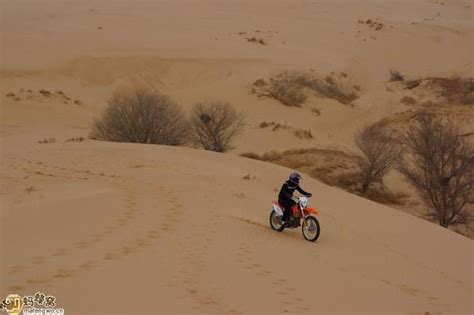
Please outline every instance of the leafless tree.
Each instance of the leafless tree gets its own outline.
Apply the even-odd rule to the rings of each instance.
[[[359,131],[355,137],[355,142],[357,146],[362,153],[361,159],[359,160],[361,187],[362,193],[366,193],[370,186],[374,183],[379,183],[383,184],[383,178],[390,170],[393,166],[398,155],[397,145],[396,147],[387,135],[381,123],[375,123]]]
[[[425,202],[430,208],[427,214],[430,218],[438,221],[441,226],[446,227],[459,225],[467,227],[473,218],[470,211],[474,200],[474,151],[472,145],[466,137],[461,136],[460,131],[448,120],[443,120],[428,114],[424,114],[418,117],[417,122],[404,136],[402,140],[406,153],[398,168],[405,177],[419,192]]]
[[[108,101],[108,106],[100,119],[96,120],[93,124],[90,136],[92,139],[121,142],[174,145],[180,145],[186,142],[188,131],[188,126],[183,112],[179,106],[173,102],[167,97],[157,92],[145,90],[137,90],[130,92],[119,92],[114,94],[112,98]]]
[[[242,131],[244,124],[243,115],[237,112],[229,103],[217,101],[211,102],[197,103],[194,107],[191,114],[191,124],[193,135],[193,139],[196,144],[207,150],[220,152],[224,152],[233,148],[232,143],[233,139]]]

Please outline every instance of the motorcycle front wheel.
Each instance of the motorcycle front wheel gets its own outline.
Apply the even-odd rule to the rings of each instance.
[[[279,232],[283,231],[285,227],[283,226],[282,221],[282,217],[278,215],[275,211],[272,210],[270,214],[270,225],[272,229],[277,231]]]
[[[302,225],[302,233],[305,239],[312,242],[316,241],[319,237],[320,233],[320,226],[318,220],[314,217],[312,216],[308,216],[304,221]]]

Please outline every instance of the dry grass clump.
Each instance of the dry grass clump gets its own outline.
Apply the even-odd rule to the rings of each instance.
[[[81,136],[82,137],[69,138],[64,142],[81,142],[86,141],[86,138],[85,138]]]
[[[410,90],[415,88],[419,86],[422,82],[422,80],[418,79],[414,79],[416,80],[409,80],[404,82],[405,89],[406,89]]]
[[[400,103],[402,103],[402,104],[410,106],[418,104],[417,103],[417,102],[414,98],[409,96],[406,96],[401,99],[400,98]]]
[[[290,129],[294,129],[293,128],[285,124],[277,123],[273,121],[272,122],[268,122],[264,121],[259,124],[259,127],[263,129],[271,127],[272,131],[276,131],[280,129],[286,130]]]
[[[28,186],[25,188],[25,192],[30,193],[31,193],[35,191],[37,191],[37,190],[34,186],[30,185],[31,186]]]
[[[431,86],[440,90],[440,95],[444,98],[449,102],[466,105],[470,105],[474,104],[474,78],[433,78],[429,79],[428,86]]]
[[[282,124],[274,122],[268,122],[264,121],[259,124],[259,127],[263,129],[271,127],[272,131],[276,131],[281,129],[284,130],[291,130],[292,132],[297,138],[302,139],[313,139],[313,136],[311,130],[306,130],[289,126],[285,124]]]
[[[292,72],[284,71],[270,78],[268,83],[262,79],[255,81],[252,86],[251,92],[257,94],[258,97],[267,97],[272,98],[287,106],[293,106],[300,107],[307,99],[307,94],[304,87],[301,83],[303,74],[299,72]]]
[[[259,38],[254,36],[253,37],[247,38],[248,43],[249,42],[256,43],[262,45],[266,45],[266,43],[264,39],[263,38]]]
[[[315,107],[314,106],[311,110],[312,113],[318,116],[322,115],[321,114],[321,113],[320,109],[319,109]]]
[[[313,91],[318,95],[322,97],[333,99],[343,104],[348,105],[350,104],[358,98],[358,94],[356,88],[348,83],[345,79],[345,77],[336,77],[338,76],[329,75],[322,79],[316,78],[312,78],[306,82],[308,88]],[[344,78],[344,80],[340,79]]]
[[[339,187],[347,191],[378,202],[393,204],[403,204],[405,196],[400,193],[393,193],[386,187],[382,184],[377,183],[373,185],[364,193],[361,192],[360,173],[358,162],[360,158],[356,155],[337,150],[310,148],[308,149],[291,150],[280,152],[273,151],[263,154],[259,154],[252,152],[247,152],[240,155],[243,157],[268,162],[294,169],[306,173],[312,177],[332,186]]]
[[[45,138],[47,139],[39,140],[38,143],[42,144],[46,144],[55,143],[56,141],[56,139],[54,138]]]
[[[47,90],[43,89],[40,89],[38,92],[42,95],[46,97],[48,97],[52,95],[52,93]]]
[[[313,71],[301,72],[303,71],[283,71],[270,78],[268,83],[262,79],[256,80],[252,86],[251,92],[256,94],[260,97],[270,97],[278,101],[287,106],[292,106],[301,107],[307,100],[309,93],[313,93],[321,97],[333,99],[343,104],[350,104],[358,98],[358,91],[360,87],[350,84],[347,73],[342,73],[338,76],[334,74],[330,74],[323,78],[319,78]]]
[[[391,71],[390,69],[390,82],[404,81],[405,80],[403,75],[397,70],[392,69]]]
[[[311,130],[296,129],[293,133],[297,138],[302,139],[313,139],[313,136]]]
[[[241,179],[248,180],[253,180],[258,178],[254,175],[250,173],[246,174],[248,175],[243,176],[243,178]]]

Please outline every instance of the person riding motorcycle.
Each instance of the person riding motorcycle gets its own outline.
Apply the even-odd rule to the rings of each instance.
[[[302,179],[301,175],[295,172],[290,175],[288,180],[284,182],[279,193],[278,198],[278,202],[284,209],[284,213],[282,219],[282,224],[287,225],[291,214],[291,210],[294,205],[296,203],[292,198],[294,191],[296,190],[303,195],[309,197],[313,195],[305,191],[299,186],[300,179]]]

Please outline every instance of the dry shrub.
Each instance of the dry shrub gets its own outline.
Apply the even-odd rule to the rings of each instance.
[[[81,136],[82,137],[69,138],[64,142],[81,142],[86,141],[86,138],[85,138]]]
[[[311,110],[312,113],[318,116],[322,115],[321,114],[321,113],[320,109],[319,109],[315,107],[314,106]]]
[[[188,131],[187,123],[183,112],[179,106],[173,102],[167,97],[157,92],[146,90],[137,90],[129,92],[116,92],[108,102],[108,106],[100,119],[96,120],[93,124],[90,138],[100,140],[118,142],[138,143],[171,145],[181,145],[185,143],[187,139]]]
[[[402,140],[406,152],[399,164],[398,169],[404,176],[418,191],[429,209],[426,216],[437,221],[442,227],[457,226],[468,226],[473,220],[471,211],[474,200],[474,148],[467,138],[462,136],[460,130],[450,121],[441,119],[429,114],[425,114],[418,117],[416,123],[407,131]]]
[[[313,139],[313,136],[311,130],[296,129],[293,133],[297,138],[302,139]]]
[[[55,143],[56,141],[56,139],[54,138],[45,138],[47,139],[39,140],[38,143],[42,144],[46,144]]]
[[[272,123],[274,124],[274,122],[272,122],[270,123],[263,121],[265,122],[261,122],[259,125],[259,127],[263,129],[268,127],[272,125]]]
[[[393,193],[382,184],[371,185],[365,194],[361,194],[360,183],[360,172],[357,167],[357,163],[358,157],[341,151],[333,150],[311,148],[309,149],[290,150],[282,152],[278,152],[272,151],[261,155],[251,152],[241,154],[241,156],[253,159],[272,163],[305,172],[313,178],[317,179],[331,186],[339,187],[349,192],[360,195],[366,198],[379,202],[391,204],[402,204],[406,196],[400,193]]]
[[[46,97],[52,96],[51,95],[52,93],[44,89],[40,89],[39,92],[41,94]]]
[[[417,102],[414,98],[409,96],[406,96],[401,99],[400,98],[400,103],[410,106],[418,104],[417,103]]]
[[[358,94],[356,89],[351,85],[349,81],[344,77],[337,78],[330,75],[327,76],[323,79],[318,78],[313,75],[308,75],[303,78],[306,80],[302,81],[304,86],[311,90],[321,97],[333,99],[341,103],[346,105],[350,104],[358,98]]]
[[[362,154],[362,155],[359,161],[360,170],[361,192],[366,193],[370,186],[374,183],[379,183],[383,184],[383,178],[390,170],[398,157],[398,150],[391,140],[388,136],[383,123],[375,123],[375,124],[368,126],[356,133],[355,142]]]
[[[254,36],[255,37],[247,38],[247,40],[248,42],[257,43],[257,44],[266,45],[266,43],[264,39],[262,38],[258,38]]]
[[[412,80],[406,81],[404,82],[405,88],[405,89],[409,89],[409,90],[413,89],[417,87],[421,84],[422,80],[418,79],[414,80]]]
[[[300,107],[307,99],[307,95],[301,81],[304,76],[304,74],[297,72],[290,72],[287,71],[280,73],[270,79],[270,83],[266,91],[269,96],[279,101],[283,104],[287,106],[295,106]]]
[[[391,70],[390,71],[390,82],[403,81],[404,81],[404,76],[398,71],[393,69]]]
[[[470,105],[474,104],[474,78],[461,78],[433,78],[429,80],[429,84],[440,89],[441,90],[440,94],[448,101],[454,103],[466,105]]]
[[[232,142],[237,135],[243,130],[244,122],[243,114],[237,112],[230,104],[225,102],[215,101],[216,102],[199,103],[194,106],[191,115],[191,127],[193,134],[193,140],[195,144],[202,147],[207,150],[219,152],[224,152],[233,149]]]
[[[257,80],[253,85],[251,91],[261,97],[269,97],[279,101],[283,104],[289,106],[295,106],[300,107],[305,103],[308,97],[308,92],[312,92],[319,96],[336,100],[343,104],[351,104],[354,100],[358,98],[358,92],[354,85],[350,84],[347,74],[336,76],[329,75],[322,79],[317,77],[314,72],[310,71],[306,72],[294,71],[283,71],[271,77],[268,84],[264,81]]]

